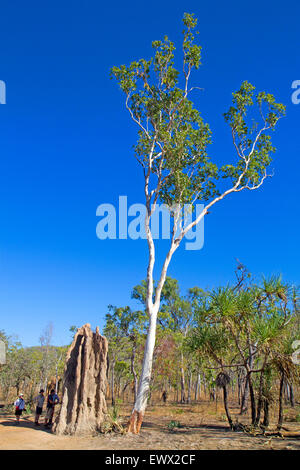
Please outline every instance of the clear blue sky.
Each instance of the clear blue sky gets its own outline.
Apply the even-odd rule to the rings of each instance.
[[[299,209],[300,139],[299,135],[300,107],[291,103],[291,83],[300,78],[299,41],[300,6],[298,1],[275,2],[271,1],[169,1],[134,2],[67,1],[35,2],[2,2],[0,40],[0,78],[7,84],[7,105],[0,105],[0,195],[1,215],[0,248],[0,328],[11,334],[17,334],[24,345],[35,345],[48,322],[54,322],[54,344],[64,344],[70,340],[69,325],[89,323],[102,326],[108,304],[121,305],[131,304],[130,294],[132,287],[145,277],[147,254],[146,241],[101,241],[96,238],[96,207],[102,203],[117,203],[118,195],[128,195],[129,203],[143,202],[142,174],[132,155],[132,147],[136,139],[136,131],[124,109],[123,96],[109,76],[110,67],[152,55],[151,41],[167,35],[180,45],[183,12],[194,12],[199,19],[200,42],[203,47],[203,65],[193,78],[204,90],[196,100],[205,120],[210,123],[214,143],[210,150],[211,157],[218,162],[230,160],[233,154],[229,131],[221,116],[229,106],[232,92],[238,89],[243,80],[249,80],[260,90],[270,91],[287,106],[287,116],[279,125],[273,140],[278,149],[273,166],[276,175],[258,191],[235,195],[213,210],[205,222],[205,245],[201,251],[177,251],[168,274],[178,278],[183,290],[195,285],[210,287],[232,280],[236,256],[256,275],[282,273],[285,280],[299,284]]]

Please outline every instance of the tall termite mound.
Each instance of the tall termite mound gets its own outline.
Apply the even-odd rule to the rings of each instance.
[[[53,427],[53,431],[57,434],[68,434],[72,435],[77,434],[90,434],[100,430],[101,423],[103,422],[106,411],[106,405],[105,396],[107,381],[106,373],[107,367],[107,359],[108,343],[105,337],[101,336],[97,327],[96,332],[93,333],[89,324],[86,324],[78,330],[67,354],[62,393],[62,401],[61,408]]]

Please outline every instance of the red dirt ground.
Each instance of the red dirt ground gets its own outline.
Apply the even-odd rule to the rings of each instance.
[[[287,420],[284,424],[284,433],[294,435],[286,437],[253,435],[242,432],[233,432],[229,430],[224,415],[222,404],[204,403],[191,405],[158,405],[148,407],[140,435],[100,434],[91,437],[57,436],[43,426],[35,427],[33,421],[33,415],[26,415],[21,418],[20,424],[16,426],[14,414],[0,414],[0,449],[5,450],[95,450],[99,449],[112,450],[201,450],[266,450],[270,449],[287,450],[300,450],[300,423],[294,420],[292,415],[300,410],[286,413]],[[130,411],[130,407],[123,407],[121,411],[125,424]],[[179,421],[182,427],[169,430],[168,425],[172,421]],[[232,410],[232,415],[241,421],[237,408]],[[273,429],[275,422],[276,414],[274,416]],[[242,420],[246,423],[247,417]]]

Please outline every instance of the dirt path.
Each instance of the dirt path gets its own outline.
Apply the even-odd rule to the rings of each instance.
[[[20,424],[16,425],[14,415],[0,416],[0,449],[5,450],[96,450],[100,449],[113,450],[142,450],[146,449],[155,450],[240,450],[269,449],[300,450],[300,436],[295,438],[289,438],[253,436],[240,432],[230,432],[228,426],[217,416],[202,417],[192,409],[185,409],[179,418],[182,427],[171,432],[167,427],[171,419],[178,419],[175,408],[173,415],[171,407],[167,411],[162,408],[150,408],[146,415],[140,435],[136,436],[130,435],[104,435],[100,434],[93,437],[56,436],[42,426],[34,427],[33,416],[22,417]],[[290,430],[299,431],[299,423],[288,423]]]

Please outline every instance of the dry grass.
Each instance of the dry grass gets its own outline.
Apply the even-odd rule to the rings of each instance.
[[[33,424],[33,416],[22,418],[20,425],[16,428],[13,415],[0,417],[0,449],[15,448],[16,438],[22,449],[99,449],[116,450],[120,449],[181,450],[212,450],[219,449],[223,450],[286,449],[300,449],[300,423],[296,421],[296,417],[299,412],[299,407],[294,409],[288,408],[285,411],[287,419],[282,427],[291,433],[288,437],[255,435],[243,432],[231,432],[229,428],[221,401],[216,406],[215,402],[204,401],[187,405],[179,405],[175,403],[159,404],[153,404],[147,408],[142,428],[139,436],[110,432],[89,438],[62,436],[57,436],[45,431],[43,427],[36,429]],[[126,422],[132,410],[132,404],[120,405],[119,413],[113,415],[112,420],[118,424]],[[250,424],[250,415],[240,416],[238,407],[232,402],[229,407],[234,421],[238,420],[246,426]],[[277,415],[277,409],[271,411],[271,428],[276,425]]]

